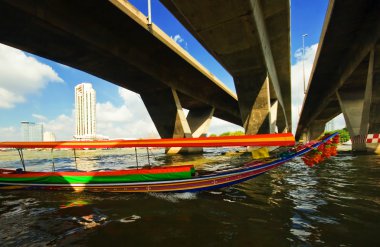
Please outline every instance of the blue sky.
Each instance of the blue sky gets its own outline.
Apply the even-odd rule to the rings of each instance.
[[[0,140],[20,140],[20,121],[32,121],[44,123],[45,130],[52,131],[56,134],[57,139],[71,139],[74,131],[73,109],[74,105],[74,86],[82,82],[91,82],[97,94],[98,133],[112,138],[123,137],[152,137],[158,135],[151,120],[138,95],[118,87],[101,79],[80,71],[31,54],[0,45]],[[300,56],[294,55],[299,53],[302,46],[302,34],[308,34],[305,40],[306,51],[305,62],[306,72],[310,72],[328,3],[328,0],[292,0],[291,5],[291,33],[292,75],[293,90],[300,87]],[[154,23],[170,36],[230,88],[235,91],[232,78],[223,68],[161,4],[158,0],[152,0],[152,18]],[[239,127],[214,118],[209,132],[214,133],[238,129]],[[147,15],[147,1],[134,0],[129,1],[142,12]],[[297,112],[303,99],[303,95],[294,95],[293,111]]]
[[[291,3],[291,41],[292,55],[294,55],[297,49],[302,47],[302,34],[309,34],[305,39],[305,46],[309,46],[313,44],[319,43],[320,35],[328,5],[328,0],[292,0]],[[292,65],[296,62],[295,56],[292,56]]]

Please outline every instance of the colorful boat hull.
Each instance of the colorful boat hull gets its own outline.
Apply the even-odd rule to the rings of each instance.
[[[238,183],[259,175],[278,166],[285,162],[285,161],[269,165],[267,164],[257,165],[244,169],[240,169],[236,171],[231,171],[221,174],[215,174],[203,177],[184,179],[172,180],[139,182],[103,183],[43,183],[22,182],[12,181],[0,182],[0,189],[33,189],[56,190],[68,190],[80,192],[82,191],[101,192],[107,191],[112,192],[162,192],[175,191],[179,192],[204,190],[223,187]]]
[[[255,161],[248,163],[242,167],[236,168],[201,176],[194,176],[194,171],[191,166],[186,166],[157,168],[156,172],[149,173],[150,175],[155,174],[167,174],[173,173],[171,177],[160,178],[156,178],[140,181],[132,180],[124,181],[117,175],[127,176],[128,171],[114,171],[90,173],[86,172],[48,173],[33,174],[32,172],[21,174],[0,174],[0,189],[28,189],[51,190],[67,190],[79,192],[85,191],[94,192],[192,192],[220,188],[243,182],[252,178],[260,175],[281,165],[294,158],[305,154],[315,148],[335,135],[335,133],[321,141],[310,145],[306,145],[296,152],[284,154],[279,158],[266,162],[259,163]],[[56,178],[43,182],[36,180],[9,179],[10,177],[14,178],[18,178],[36,177],[41,176],[41,174],[52,177],[57,176],[68,177],[72,180],[67,179],[63,181]],[[75,179],[71,178],[73,176],[81,177],[89,174],[93,177],[102,177],[99,179],[76,183],[79,178]],[[175,172],[186,172],[188,177],[183,177],[181,173],[177,178]],[[148,171],[143,169],[139,173],[144,174]],[[109,176],[108,180],[103,178]],[[138,172],[134,169],[133,173]]]

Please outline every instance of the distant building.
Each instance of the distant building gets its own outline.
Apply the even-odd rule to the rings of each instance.
[[[21,129],[23,140],[24,141],[28,142],[39,141],[43,141],[43,125],[34,123],[35,122],[22,121],[21,124]]]
[[[78,140],[92,140],[96,138],[96,92],[92,87],[92,83],[81,83],[75,87],[75,107],[76,125],[76,129],[74,138]]]
[[[52,132],[44,132],[43,137],[43,141],[52,142],[56,141],[56,138],[54,133]]]

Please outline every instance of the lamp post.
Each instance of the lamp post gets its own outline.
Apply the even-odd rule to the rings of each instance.
[[[306,94],[305,75],[305,68],[304,64],[305,52],[304,40],[307,35],[308,37],[308,34],[303,34],[302,37],[302,43],[303,47],[302,51],[302,55],[303,71],[303,78],[304,90],[304,94]]]
[[[147,17],[148,21],[148,25],[151,25],[152,23],[151,8],[151,0],[148,0],[148,19]]]

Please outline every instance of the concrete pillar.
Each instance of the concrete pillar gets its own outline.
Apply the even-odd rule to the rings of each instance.
[[[299,141],[302,143],[306,143],[308,141],[308,137],[306,132],[303,132]]]
[[[161,138],[173,138],[175,133],[184,132],[184,130],[178,130],[183,127],[180,123],[180,117],[178,116],[178,112],[175,100],[171,89],[161,89],[163,90],[158,90],[153,93],[146,94],[140,94],[141,97],[148,111],[151,118],[154,123]]]
[[[186,119],[186,117],[180,102],[177,92],[173,89],[172,88],[172,93],[176,108],[177,113],[176,114],[175,129],[174,129],[172,138],[188,138],[192,137],[192,135],[190,127]]]
[[[325,127],[326,122],[322,121],[314,121],[308,129],[306,136],[306,141],[309,141],[317,139],[320,136],[324,133]]]
[[[193,138],[204,137],[206,136],[208,130],[211,123],[211,119],[212,119],[215,108],[211,107],[206,107],[208,108],[205,108],[190,110],[187,116],[187,122],[190,128],[191,134]],[[183,153],[199,153],[203,152],[203,148],[197,147],[193,147],[189,148],[183,148],[178,152]],[[175,153],[175,150],[172,150],[171,153]]]
[[[193,138],[201,137],[205,137],[209,128],[213,115],[215,108],[211,107],[206,107],[208,108],[205,108],[190,110],[187,116],[187,121],[189,125],[192,135]]]
[[[181,122],[185,117],[179,114],[178,107],[172,91],[171,89],[165,89],[161,90],[157,90],[156,92],[147,94],[148,95],[142,94],[140,95],[148,111],[151,118],[154,123],[161,138],[165,138],[182,137],[186,134],[187,135],[191,135],[190,127],[185,129]]]
[[[337,97],[346,122],[347,128],[350,134],[352,142],[352,151],[358,151],[360,152],[367,151],[366,144],[366,138],[368,133],[369,125],[370,111],[372,99],[373,71],[374,59],[374,52],[373,48],[369,55],[369,59],[367,79],[362,90],[355,89],[350,91],[350,88],[342,89],[337,92]]]
[[[372,99],[369,116],[369,123],[368,134],[380,134],[380,43],[375,47],[374,60],[373,74],[372,95]],[[380,154],[380,143],[367,143],[367,150],[371,152],[376,152],[374,153]]]
[[[270,133],[270,110],[271,108],[269,90],[269,80],[267,76],[255,100],[251,110],[244,122],[244,126],[246,134],[251,134]]]
[[[186,118],[177,93],[174,89],[164,89],[148,95],[150,96],[141,95],[144,103],[162,139],[163,138],[188,138],[205,136],[208,130],[214,112],[214,108],[210,107],[199,109],[190,110],[188,116]],[[183,149],[175,147],[166,149],[166,152],[171,154],[176,153],[202,152],[203,148],[191,148]]]
[[[276,124],[278,129],[278,133],[286,133],[288,132],[288,128],[286,122],[285,116],[281,106],[277,108],[277,117]]]
[[[262,51],[268,74],[276,94],[278,100],[280,105],[281,111],[283,109],[286,126],[289,126],[288,121],[291,122],[291,114],[289,114],[289,119],[287,119],[287,114],[285,110],[286,105],[284,103],[282,93],[284,93],[281,87],[280,82],[278,78],[278,73],[274,59],[272,51],[275,48],[271,46],[270,38],[269,37],[265,19],[261,4],[262,1],[256,0],[249,1],[253,14],[253,22],[255,26],[256,32],[260,41],[259,43],[261,46]],[[289,104],[289,113],[291,113],[290,106]]]
[[[240,113],[242,121],[242,124],[246,130],[248,129],[244,126],[248,126],[249,119],[251,118],[252,111],[255,101],[262,89],[264,82],[266,81],[267,73],[265,69],[261,71],[257,71],[253,76],[251,73],[246,72],[239,74],[239,76],[234,77],[234,82],[237,94]],[[260,126],[257,127],[257,131]]]

